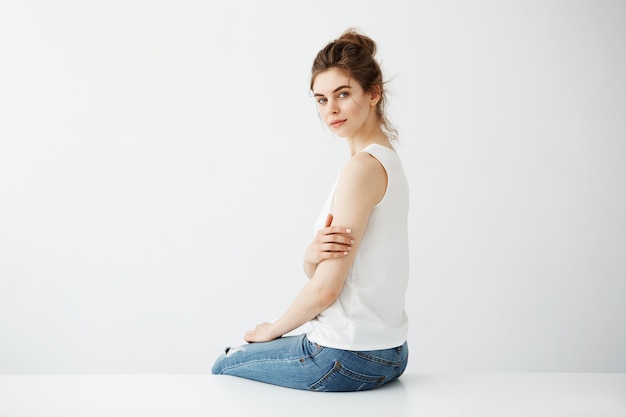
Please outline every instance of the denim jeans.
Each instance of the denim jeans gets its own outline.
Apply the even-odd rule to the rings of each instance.
[[[350,351],[324,347],[309,341],[305,335],[283,337],[270,342],[248,344],[232,348],[227,348],[225,353],[218,357],[212,369],[213,374],[230,375],[296,389],[316,391],[356,391],[373,389],[396,379],[406,370],[408,358],[408,346],[406,342],[401,346],[383,350],[361,351]]]

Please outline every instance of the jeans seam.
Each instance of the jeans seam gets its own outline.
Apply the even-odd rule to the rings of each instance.
[[[335,361],[334,365],[333,366],[330,371],[325,374],[321,379],[314,383],[309,386],[309,390],[315,390],[319,387],[323,385],[331,376],[340,370],[341,365],[339,361]]]
[[[315,344],[315,345],[317,349],[310,353],[298,359],[300,363],[304,363],[305,361],[313,359],[318,355],[324,350],[324,347],[319,345],[320,344]]]
[[[261,363],[269,363],[267,362],[282,363],[297,362],[302,363],[302,358],[278,359],[274,359],[266,358],[264,359],[260,359],[247,361],[231,365],[224,368],[221,373],[222,374],[229,370],[235,369],[240,367],[245,366]]]
[[[382,383],[386,378],[384,375],[380,376],[373,376],[361,374],[355,372],[345,367],[339,363],[339,367],[338,372],[349,378],[365,383],[377,384],[378,385]]]
[[[387,366],[393,367],[397,367],[401,366],[404,361],[405,360],[395,361],[390,361],[385,359],[379,358],[369,355],[364,354],[357,351],[350,351],[352,354],[362,359],[372,362]]]

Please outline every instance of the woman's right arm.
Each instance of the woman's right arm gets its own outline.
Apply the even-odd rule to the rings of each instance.
[[[331,226],[333,218],[332,214],[328,214],[324,227],[317,232],[313,240],[306,249],[304,257],[304,270],[308,278],[312,278],[315,273],[318,264],[324,260],[340,258],[348,255],[352,248],[355,242],[351,234],[351,230],[347,228],[338,226]]]

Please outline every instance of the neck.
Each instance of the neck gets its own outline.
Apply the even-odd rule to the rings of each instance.
[[[347,137],[345,139],[350,151],[350,155],[352,156],[361,151],[366,147],[374,143],[391,148],[391,145],[387,137],[378,123],[374,126],[372,126],[367,130],[361,130],[358,135]]]

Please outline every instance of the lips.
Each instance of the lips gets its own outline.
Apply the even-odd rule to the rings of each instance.
[[[345,123],[346,119],[341,119],[343,120],[334,120],[330,122],[329,126],[332,128],[337,128],[341,126],[341,125]]]

